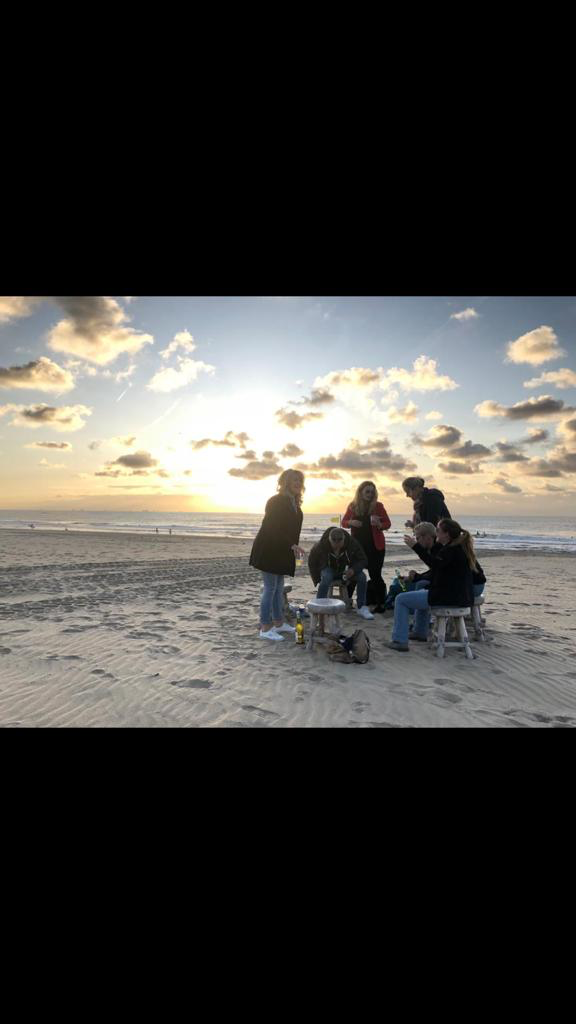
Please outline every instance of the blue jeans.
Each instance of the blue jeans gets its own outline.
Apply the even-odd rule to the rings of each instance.
[[[420,588],[410,592],[404,592],[397,595],[394,605],[394,619],[392,635],[392,640],[403,645],[408,644],[409,615],[411,610],[416,610],[414,634],[427,639],[430,615],[428,588]]]
[[[326,598],[331,583],[337,578],[341,579],[341,576],[335,577],[334,572],[331,568],[327,567],[322,570],[320,582],[318,586],[317,598]],[[366,604],[367,581],[364,572],[361,571],[352,578],[357,587],[357,603],[358,609]]]
[[[278,623],[282,623],[284,619],[283,600],[284,576],[266,572],[262,572],[263,582],[263,588],[260,607],[260,619],[261,625],[268,625],[274,621]]]
[[[474,596],[475,598],[481,596],[484,590],[485,585],[486,584],[482,583],[481,584],[477,584],[473,585]]]

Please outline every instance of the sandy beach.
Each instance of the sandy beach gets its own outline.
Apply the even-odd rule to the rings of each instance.
[[[413,644],[409,654],[394,653],[384,646],[391,637],[392,612],[365,623],[352,611],[343,616],[344,633],[363,627],[372,641],[371,661],[363,666],[331,663],[322,644],[311,653],[295,645],[289,636],[282,644],[263,641],[257,637],[260,575],[247,565],[251,541],[178,536],[49,531],[0,530],[0,725],[4,727],[209,727],[240,728],[325,727],[385,728],[398,727],[575,727],[576,721],[576,556],[537,552],[481,552],[481,559],[488,581],[485,594],[487,642],[472,640],[476,659],[468,662],[461,651],[449,648],[443,660],[436,658],[432,645]],[[388,583],[396,567],[423,569],[422,563],[406,549],[389,551],[383,573]],[[291,582],[291,600],[304,604],[315,592],[305,567]]]

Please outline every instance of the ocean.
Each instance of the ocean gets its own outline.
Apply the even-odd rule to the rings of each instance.
[[[262,514],[188,513],[160,513],[146,510],[129,512],[78,510],[72,511],[0,510],[0,529],[38,528],[48,530],[102,531],[106,532],[154,534],[156,530],[165,535],[171,529],[173,535],[245,538],[254,538],[262,519]],[[460,523],[472,533],[477,549],[526,550],[542,550],[571,553],[576,553],[576,517],[505,517],[472,516],[460,518]],[[330,514],[320,515],[305,515],[300,542],[306,547],[313,543],[332,522]],[[408,513],[391,516],[392,526],[386,534],[387,547],[403,547],[404,523],[408,517]]]

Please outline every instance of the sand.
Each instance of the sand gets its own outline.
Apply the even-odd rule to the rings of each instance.
[[[476,659],[468,662],[461,651],[449,648],[443,660],[437,658],[431,645],[414,644],[408,654],[395,653],[384,646],[391,636],[392,613],[364,622],[352,611],[343,616],[345,633],[363,627],[372,639],[371,659],[365,666],[331,663],[322,644],[310,653],[289,639],[276,644],[258,639],[259,574],[247,565],[251,542],[224,539],[45,531],[0,531],[0,725],[4,727],[211,727],[236,728],[331,727],[372,728],[413,727],[575,727],[576,719],[576,556],[535,553],[482,552],[481,560],[487,576],[486,598],[487,642],[472,641]],[[396,567],[424,567],[410,551],[389,549],[384,575],[389,582]],[[305,568],[292,581],[294,599],[304,604],[313,594],[313,586]]]

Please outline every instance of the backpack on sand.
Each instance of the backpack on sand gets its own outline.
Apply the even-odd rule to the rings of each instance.
[[[359,629],[350,636],[341,635],[337,641],[330,645],[328,652],[330,660],[348,664],[364,664],[369,661],[370,649],[370,641],[367,635],[363,630]]]

